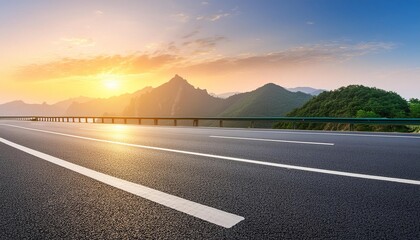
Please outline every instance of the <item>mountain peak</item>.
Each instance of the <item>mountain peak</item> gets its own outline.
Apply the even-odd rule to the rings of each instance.
[[[175,76],[168,82],[175,82],[184,83],[188,83],[188,81],[177,74],[175,74]]]
[[[278,90],[287,90],[282,87],[273,83],[268,83],[257,89],[258,90],[275,90],[273,89]]]
[[[187,81],[187,80],[176,74],[173,78],[166,83],[161,86],[166,86],[173,90],[173,89],[184,88],[190,88],[194,89],[196,88]]]

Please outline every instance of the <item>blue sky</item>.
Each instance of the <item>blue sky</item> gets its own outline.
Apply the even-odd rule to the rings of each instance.
[[[317,88],[332,89],[351,84],[361,84],[398,92],[405,98],[420,97],[417,87],[420,81],[420,1],[332,0],[280,0],[252,1],[248,0],[202,1],[183,0],[149,1],[113,1],[83,0],[65,1],[10,1],[0,0],[0,50],[3,56],[0,60],[1,93],[0,102],[12,100],[18,97],[32,102],[59,100],[64,97],[84,95],[103,97],[134,91],[145,86],[156,86],[166,81],[176,73],[185,77],[193,84],[212,92],[249,91],[271,81],[285,87],[308,86]],[[122,84],[118,90],[92,92],[92,87],[103,82],[105,78],[114,78]],[[39,95],[23,88],[38,89]]]

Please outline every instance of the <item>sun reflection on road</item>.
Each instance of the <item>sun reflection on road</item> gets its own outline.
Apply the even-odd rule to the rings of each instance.
[[[105,129],[109,136],[110,138],[111,136],[112,140],[119,141],[124,141],[128,139],[129,137],[130,129],[128,126],[122,125],[109,125],[111,126],[106,126],[106,129]]]

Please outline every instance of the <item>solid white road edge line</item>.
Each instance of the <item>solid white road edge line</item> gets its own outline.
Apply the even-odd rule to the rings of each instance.
[[[126,146],[162,151],[184,154],[189,155],[206,157],[226,160],[240,162],[269,166],[281,168],[299,170],[303,171],[320,173],[334,175],[373,180],[402,183],[407,184],[420,185],[420,181],[416,180],[397,178],[388,177],[372,175],[362,174],[338,171],[322,169],[306,167],[268,162],[247,159],[232,157],[202,153],[187,151],[165,148],[134,144],[113,141],[93,138],[74,135],[62,133],[24,127],[6,124],[0,124],[0,125],[40,132],[69,137],[80,139],[88,140],[119,145]]]
[[[300,144],[320,145],[332,146],[334,146],[334,143],[315,142],[296,141],[286,140],[270,139],[252,138],[239,137],[221,136],[211,135],[210,138],[230,139],[239,140],[261,141],[272,142],[291,143]]]
[[[26,147],[9,141],[0,137],[0,142],[41,159],[78,173],[111,186],[157,203],[192,216],[223,227],[226,228],[230,228],[245,219],[243,217],[217,209],[191,201],[138,184],[134,183],[118,178],[83,167],[52,156]]]

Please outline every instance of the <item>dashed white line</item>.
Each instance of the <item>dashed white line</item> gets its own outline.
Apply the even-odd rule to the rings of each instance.
[[[274,130],[249,130],[231,129],[233,130],[225,129],[218,129],[218,131],[231,132],[236,132],[241,131],[239,132],[258,133],[264,133],[285,134],[307,135],[316,135],[337,136],[358,137],[367,137],[388,138],[399,138],[416,139],[420,139],[420,136],[405,135],[401,135],[369,134],[349,133],[345,133],[323,132],[314,132],[298,130],[294,131]]]
[[[316,142],[298,141],[287,140],[271,139],[253,138],[238,137],[222,136],[211,135],[210,138],[230,139],[239,140],[259,141],[272,142],[288,143],[299,144],[319,145],[334,146],[334,143]]]
[[[43,130],[23,127],[14,125],[6,124],[0,124],[0,125],[23,129],[40,132],[63,136],[74,138],[106,143],[109,143],[118,145],[134,147],[176,153],[197,156],[220,159],[231,161],[248,163],[252,164],[269,166],[273,167],[311,172],[334,175],[365,179],[393,182],[407,184],[420,185],[420,180],[415,180],[389,177],[372,175],[355,173],[339,171],[323,169],[306,167],[284,164],[269,162],[248,159],[232,157],[210,154],[202,153],[180,150],[150,146],[120,142],[113,141],[93,138],[74,135],[57,132]]]
[[[232,227],[244,219],[244,217],[240,216],[217,209],[188,200],[166,193],[138,184],[134,183],[86,168],[38,151],[26,147],[12,142],[2,138],[0,138],[0,142],[24,152],[49,162],[78,173],[98,181],[116,188],[165,206],[170,208],[226,228],[230,228]]]

